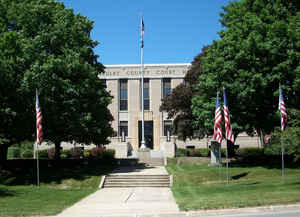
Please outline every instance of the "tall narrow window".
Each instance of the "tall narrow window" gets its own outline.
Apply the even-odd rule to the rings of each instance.
[[[163,131],[164,135],[164,136],[168,136],[168,130],[169,132],[169,136],[171,136],[172,128],[172,121],[170,120],[165,120],[163,123],[164,126],[163,127],[164,133]]]
[[[162,97],[164,98],[165,97],[171,93],[171,79],[169,78],[163,78],[163,93]]]
[[[126,79],[121,79],[120,82],[120,111],[127,111],[128,109],[128,80]]]
[[[124,136],[126,136],[127,138],[128,134],[128,121],[120,121],[119,128],[119,136],[121,137],[123,134],[124,132]]]
[[[149,80],[148,78],[144,78],[144,110],[149,110],[150,108],[150,95]]]

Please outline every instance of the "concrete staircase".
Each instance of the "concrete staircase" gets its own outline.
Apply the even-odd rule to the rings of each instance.
[[[164,166],[164,158],[151,158],[147,159],[139,159],[139,163],[143,163],[147,165],[148,166]]]
[[[125,188],[132,187],[170,187],[171,179],[169,175],[109,175],[105,177],[103,188],[123,187]]]

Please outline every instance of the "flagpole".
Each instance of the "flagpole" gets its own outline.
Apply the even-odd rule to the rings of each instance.
[[[279,85],[279,109],[278,107],[281,117],[281,127],[282,133],[284,132],[286,127],[287,121],[287,113],[282,92],[281,85]],[[284,145],[281,136],[280,143],[281,141],[281,146],[282,164],[282,179],[283,183],[285,183],[285,179],[284,162]]]
[[[143,56],[143,49],[144,45],[143,36],[143,19],[141,16],[141,46],[140,51],[141,57],[140,62],[141,60],[141,85],[141,95],[142,101],[141,99],[142,113],[142,136],[141,147],[142,149],[146,148],[145,142],[144,131],[144,73]]]
[[[283,143],[281,140],[281,145],[282,159],[282,177],[283,183],[285,183],[285,179],[284,166],[284,148]]]
[[[227,173],[226,171],[227,175],[227,186],[229,183],[229,173],[228,158],[228,140],[226,140],[226,167]]]
[[[221,169],[222,165],[221,152],[221,144],[220,142],[219,149],[219,183],[221,183]]]
[[[40,183],[39,166],[39,147],[38,147],[42,142],[42,116],[40,107],[38,97],[38,92],[36,88],[36,134],[37,138],[36,143],[36,153],[37,175],[37,186],[39,189]]]
[[[36,145],[36,149],[37,153],[36,151],[37,166],[37,187],[41,186],[40,185],[39,169],[39,148],[38,147],[39,143],[37,140]]]

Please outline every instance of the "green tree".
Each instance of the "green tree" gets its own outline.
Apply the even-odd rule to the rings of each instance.
[[[293,157],[294,161],[296,161],[300,160],[300,110],[296,109],[289,109],[288,112],[288,116],[290,121],[288,122],[288,126],[284,132],[281,131],[281,127],[276,127],[272,135],[270,142],[267,144],[266,149],[267,154],[268,152],[274,154],[281,154],[281,145],[285,146],[284,147],[285,153]]]
[[[233,124],[233,130],[236,137],[240,132],[245,131],[251,135],[255,132],[271,132],[275,126],[280,124],[278,117],[275,114],[278,107],[278,87],[280,82],[286,97],[286,104],[290,107],[299,107],[299,91],[300,67],[299,63],[300,51],[300,45],[299,41],[300,33],[300,6],[299,1],[271,0],[243,0],[236,2],[231,2],[228,6],[223,7],[224,11],[221,15],[220,21],[225,28],[219,33],[221,40],[214,41],[203,60],[203,71],[200,75],[197,89],[201,94],[195,96],[192,103],[193,113],[199,124],[204,124],[206,128],[213,129],[216,92],[217,90],[222,91],[222,87],[226,87],[226,94]]]
[[[198,82],[198,78],[202,70],[202,58],[205,54],[207,46],[202,49],[202,52],[195,57],[190,68],[184,78],[184,82],[180,84],[172,90],[171,94],[167,95],[163,100],[162,98],[162,103],[160,107],[160,111],[164,111],[168,113],[168,118],[174,118],[173,125],[173,133],[177,135],[181,139],[186,140],[186,138],[192,138],[195,134],[199,137],[203,137],[207,134],[205,130],[201,126],[197,126],[192,122],[195,118],[192,113],[191,107],[192,103],[192,98],[195,93],[194,88]]]
[[[90,38],[90,33],[93,27],[93,22],[79,14],[74,14],[72,9],[66,9],[62,3],[52,0],[0,0],[0,27],[2,47],[8,46],[1,55],[1,77],[7,77],[8,83],[3,82],[9,87],[11,98],[6,100],[5,96],[6,86],[1,86],[1,102],[7,106],[3,111],[1,106],[1,117],[6,121],[11,121],[13,126],[29,131],[28,135],[22,132],[16,134],[34,137],[35,133],[35,89],[39,89],[39,96],[43,117],[43,126],[44,138],[55,143],[57,159],[59,157],[60,143],[64,141],[74,141],[82,143],[107,144],[107,139],[113,132],[110,123],[113,119],[107,107],[111,101],[111,97],[99,79],[98,74],[104,71],[104,66],[97,61],[97,55],[93,54],[93,49],[98,43]],[[5,139],[10,139],[7,135],[18,138],[7,124],[0,127],[10,132],[1,133]],[[25,117],[22,121],[18,116]],[[12,118],[6,114],[11,113]],[[12,103],[16,104],[16,110]]]

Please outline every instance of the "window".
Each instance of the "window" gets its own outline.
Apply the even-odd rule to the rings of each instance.
[[[162,97],[164,98],[171,93],[171,79],[169,78],[163,78],[163,93]]]
[[[171,137],[172,129],[172,121],[170,120],[165,120],[163,123],[164,136],[168,136],[168,130],[169,132]]]
[[[144,78],[144,110],[150,110],[150,91],[149,84],[149,80],[148,78]]]
[[[121,79],[120,82],[120,111],[127,111],[128,109],[128,81],[127,79]]]
[[[128,136],[128,121],[120,121],[119,128],[119,136],[122,136],[122,132],[124,132],[124,135],[127,136]]]

